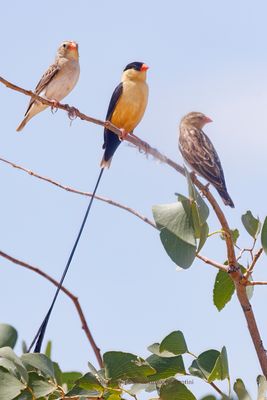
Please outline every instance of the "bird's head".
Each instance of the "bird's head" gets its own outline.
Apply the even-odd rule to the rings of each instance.
[[[79,56],[78,48],[78,44],[76,42],[72,41],[64,41],[60,46],[57,53],[59,57],[63,57],[69,59],[78,60]]]
[[[139,62],[131,62],[133,63],[129,63],[125,68],[123,72],[122,79],[122,81],[127,80],[141,80],[145,81],[146,79],[146,72],[149,68],[145,63]]]
[[[208,117],[204,114],[200,112],[190,112],[190,113],[184,116],[181,121],[181,125],[185,125],[192,126],[198,129],[202,129],[203,128],[205,124],[212,122],[212,119]]]

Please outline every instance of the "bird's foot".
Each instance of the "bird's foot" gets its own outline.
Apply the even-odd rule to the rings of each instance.
[[[121,128],[123,129],[120,129],[121,134],[119,136],[120,141],[126,140],[124,139],[127,137],[128,133],[125,129]]]
[[[78,109],[74,107],[72,107],[68,105],[67,106],[67,110],[69,119],[72,121],[76,119],[78,115]]]
[[[53,114],[57,112],[58,110],[59,101],[58,101],[54,99],[48,99],[52,102],[51,111]]]

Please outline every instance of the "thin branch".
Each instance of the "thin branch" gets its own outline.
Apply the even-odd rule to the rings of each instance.
[[[248,281],[247,284],[247,286],[251,286],[262,285],[267,285],[267,282],[265,281]]]
[[[251,275],[258,260],[263,252],[263,248],[260,248],[255,254],[252,260],[252,262],[247,271],[245,275],[245,278],[248,279]]]
[[[196,257],[197,257],[201,260],[207,264],[211,265],[225,272],[228,272],[228,268],[227,266],[217,262],[213,260],[199,254],[197,254]]]
[[[246,283],[236,259],[234,244],[229,226],[225,216],[219,205],[207,186],[204,185],[193,175],[192,180],[196,186],[205,196],[212,207],[221,225],[222,230],[225,232],[225,238],[227,250],[227,256],[229,268],[228,272],[234,282],[236,288],[237,296],[244,313],[252,340],[264,375],[267,379],[267,361],[266,352],[263,345],[252,308],[247,296],[246,289]],[[171,160],[152,147],[147,143],[141,140],[137,137],[129,134],[125,139],[139,148],[139,150],[151,155],[155,158],[173,168],[182,175],[185,175],[184,168]],[[88,116],[82,113],[74,107],[71,107],[67,104],[58,104],[58,108],[65,110],[71,119],[78,117],[83,120],[90,122],[106,127],[119,136],[122,132],[108,121],[102,121]],[[53,103],[46,99],[44,99],[30,91],[24,89],[15,85],[1,77],[0,76],[0,81],[8,87],[40,101],[40,102],[49,106],[53,106]]]
[[[62,285],[61,289],[73,302],[75,306],[82,324],[82,328],[84,331],[91,345],[96,357],[101,369],[103,366],[103,361],[101,355],[100,349],[96,344],[88,326],[82,309],[78,299],[76,296],[63,286]],[[19,266],[23,267],[36,273],[43,277],[58,287],[60,283],[46,273],[40,269],[25,262],[11,256],[1,251],[0,252],[0,256]]]
[[[92,197],[92,193],[78,190],[74,188],[64,185],[47,177],[45,177],[28,169],[0,157],[0,161],[5,163],[17,169],[25,172],[30,175],[35,177],[43,181],[45,181],[66,191],[85,196]],[[118,202],[102,196],[95,195],[95,199],[109,204],[124,210],[134,215],[138,218],[155,228],[156,228],[155,223],[135,210]]]

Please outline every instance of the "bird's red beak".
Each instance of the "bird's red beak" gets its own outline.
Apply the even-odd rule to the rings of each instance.
[[[68,46],[68,50],[77,50],[78,48],[78,44],[74,42],[71,42]]]
[[[210,118],[206,116],[205,117],[205,123],[210,123],[214,121]]]
[[[150,68],[145,64],[143,64],[141,68],[141,71],[146,71]]]

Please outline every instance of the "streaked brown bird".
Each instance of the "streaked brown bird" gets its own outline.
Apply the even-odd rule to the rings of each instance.
[[[212,143],[206,134],[202,130],[205,124],[212,122],[212,120],[201,112],[191,112],[183,117],[180,124],[179,148],[183,157],[186,162],[192,169],[196,173],[204,178],[215,187],[222,199],[224,204],[234,208],[234,204],[227,191],[224,175],[220,160],[216,151]]]

